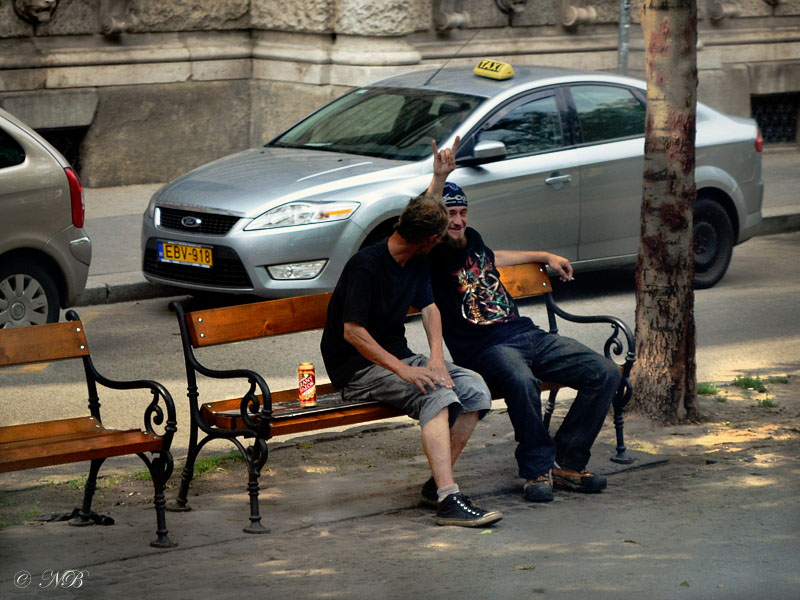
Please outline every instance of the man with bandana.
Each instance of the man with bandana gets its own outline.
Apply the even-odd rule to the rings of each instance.
[[[494,392],[505,400],[518,444],[515,454],[526,500],[534,502],[552,502],[554,484],[560,488],[591,493],[603,491],[607,480],[586,470],[591,447],[601,428],[621,378],[620,370],[613,362],[573,339],[543,331],[527,317],[521,317],[512,298],[500,281],[497,267],[530,262],[544,263],[553,269],[562,281],[572,280],[573,270],[568,260],[552,253],[537,251],[493,251],[485,245],[478,231],[467,226],[468,206],[466,195],[460,187],[445,180],[455,167],[454,162],[446,174],[435,175],[428,191],[441,192],[448,211],[449,223],[445,238],[430,254],[432,288],[441,316],[444,339],[455,363],[480,373]],[[577,389],[578,394],[556,434],[552,437],[542,423],[540,386],[543,379]],[[423,503],[430,490],[422,489]]]

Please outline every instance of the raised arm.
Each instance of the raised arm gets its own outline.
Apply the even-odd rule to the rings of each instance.
[[[435,139],[432,140],[433,157],[434,161],[433,168],[433,175],[431,183],[425,193],[429,197],[437,199],[442,199],[444,186],[449,175],[455,170],[456,166],[455,158],[461,138],[457,136],[453,144],[452,148],[439,151]]]

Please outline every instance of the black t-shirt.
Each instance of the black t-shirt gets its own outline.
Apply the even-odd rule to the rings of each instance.
[[[400,359],[414,355],[406,344],[404,321],[411,305],[420,310],[433,303],[428,257],[417,257],[408,261],[405,266],[400,266],[390,254],[386,240],[361,250],[348,261],[333,293],[328,308],[326,323],[321,342],[321,351],[328,375],[336,389],[343,388],[355,372],[372,364],[343,338],[344,322],[354,322],[364,327],[380,346]]]
[[[516,304],[501,282],[495,263],[494,253],[485,245],[478,231],[468,227],[465,232],[467,243],[463,249],[455,249],[441,242],[430,254],[431,281],[435,300],[441,313],[444,339],[455,362],[465,366],[472,365],[482,349],[531,328],[534,324],[528,317],[520,317]]]

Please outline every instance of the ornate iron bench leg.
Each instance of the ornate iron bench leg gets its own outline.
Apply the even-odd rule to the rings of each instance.
[[[192,423],[190,435],[189,447],[185,465],[182,471],[180,488],[177,498],[166,506],[166,510],[172,512],[187,512],[192,510],[188,503],[188,492],[193,476],[195,462],[200,450],[204,444],[198,445],[197,439],[198,435],[198,430],[196,425]],[[204,443],[209,438],[205,438]]]
[[[151,547],[164,548],[169,548],[177,546],[177,543],[173,543],[169,538],[166,523],[165,511],[166,507],[166,500],[164,492],[166,484],[172,474],[174,465],[172,456],[170,452],[161,452],[157,458],[151,462],[142,454],[138,455],[145,461],[149,469],[154,486],[154,502],[157,518],[157,539],[150,543]]]
[[[631,464],[635,461],[626,454],[626,447],[624,441],[624,434],[623,430],[624,424],[623,411],[629,400],[632,394],[632,386],[627,378],[624,377],[612,402],[614,410],[614,421],[616,436],[616,455],[609,460],[621,464]]]
[[[91,510],[93,498],[97,485],[97,478],[100,468],[106,459],[95,459],[91,461],[90,470],[84,490],[84,497],[81,509],[76,509],[72,512],[58,519],[59,520],[68,520],[70,525],[80,527],[98,524],[103,525],[111,525],[115,522],[111,517],[103,516],[96,513]]]
[[[552,415],[553,415],[555,407],[556,397],[558,392],[558,388],[555,388],[549,391],[545,412],[543,419],[543,424],[546,430],[549,432],[549,427]]]
[[[268,457],[268,451],[266,441],[257,437],[252,444],[243,454],[247,464],[249,477],[248,484],[248,492],[250,499],[250,525],[243,529],[244,533],[258,534],[269,533],[270,529],[264,527],[261,523],[261,518],[259,510],[259,485],[258,481],[263,467]]]

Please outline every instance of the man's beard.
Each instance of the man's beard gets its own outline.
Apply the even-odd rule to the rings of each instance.
[[[448,234],[445,237],[445,244],[450,248],[459,250],[465,248],[467,243],[466,236],[462,234],[462,235],[456,238]]]

